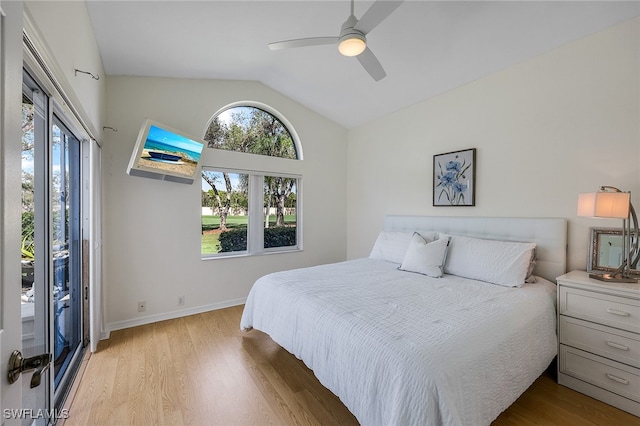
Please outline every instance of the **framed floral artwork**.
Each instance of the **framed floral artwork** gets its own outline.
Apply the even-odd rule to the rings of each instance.
[[[475,206],[475,188],[476,148],[434,155],[433,158],[433,206]]]

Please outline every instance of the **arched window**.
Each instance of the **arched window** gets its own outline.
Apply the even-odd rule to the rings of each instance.
[[[203,258],[243,254],[254,254],[269,251],[301,250],[300,215],[299,207],[301,175],[286,173],[273,173],[273,167],[265,167],[269,172],[256,171],[252,164],[252,169],[228,169],[223,165],[209,166],[203,163],[202,176],[202,242],[201,251]],[[244,103],[229,106],[217,112],[210,121],[204,136],[210,148],[295,160],[301,158],[302,151],[297,137],[290,124],[276,112],[263,105]]]
[[[208,147],[248,153],[292,159],[299,159],[297,146],[292,133],[282,121],[272,113],[256,106],[240,105],[227,108],[215,115],[211,121],[205,133],[204,139],[209,143]]]

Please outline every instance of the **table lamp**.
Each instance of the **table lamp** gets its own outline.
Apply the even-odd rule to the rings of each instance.
[[[589,274],[591,278],[609,282],[638,283],[638,279],[633,277],[631,270],[636,268],[640,256],[638,220],[631,201],[631,193],[611,186],[601,186],[597,192],[579,194],[577,215],[582,217],[611,218],[622,219],[623,257],[621,266],[614,272],[609,274]]]

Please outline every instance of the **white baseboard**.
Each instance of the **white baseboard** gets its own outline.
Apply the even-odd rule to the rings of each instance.
[[[127,320],[106,324],[102,333],[101,334],[101,341],[109,338],[112,331],[129,328],[152,323],[201,313],[244,304],[246,302],[246,298],[241,298],[217,303],[178,310]]]

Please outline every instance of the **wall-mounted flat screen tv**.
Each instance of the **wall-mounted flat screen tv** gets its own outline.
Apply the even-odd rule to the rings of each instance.
[[[202,151],[205,145],[205,141],[185,134],[185,133],[150,119],[145,119],[141,128],[128,166],[127,173],[132,176],[138,176],[189,184],[193,183],[199,173],[199,164]]]

